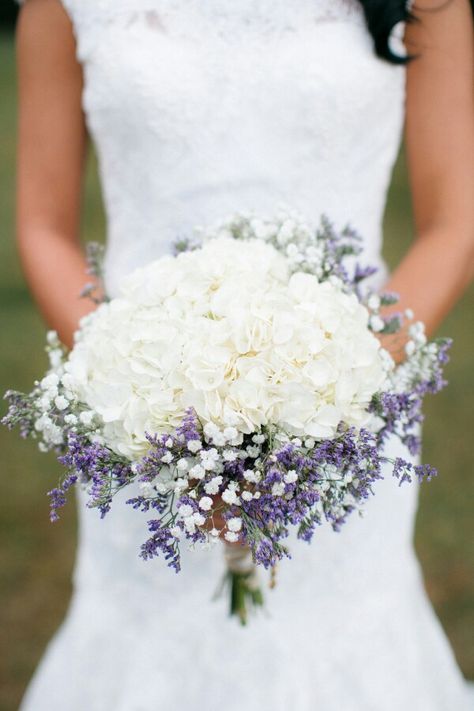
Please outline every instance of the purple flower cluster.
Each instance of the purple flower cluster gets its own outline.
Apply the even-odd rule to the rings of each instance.
[[[28,395],[12,390],[8,390],[4,396],[8,403],[8,412],[0,421],[1,424],[7,427],[11,430],[18,427],[20,434],[23,438],[34,436],[35,431],[34,424],[34,418],[32,415],[32,410],[36,415],[36,411],[33,394]]]
[[[65,505],[68,491],[77,483],[87,487],[88,506],[98,508],[102,518],[109,512],[115,494],[135,481],[143,491],[126,502],[135,509],[155,514],[148,522],[149,537],[142,545],[140,554],[144,561],[161,555],[177,573],[180,569],[180,542],[204,543],[228,536],[250,548],[255,563],[267,568],[289,554],[285,541],[291,527],[296,527],[299,539],[310,542],[317,528],[326,520],[337,532],[353,511],[360,509],[366,499],[374,493],[373,485],[381,476],[382,464],[391,462],[394,476],[402,483],[411,480],[413,475],[420,479],[429,479],[437,472],[428,465],[416,465],[398,458],[392,462],[383,454],[383,445],[389,435],[396,434],[413,453],[418,450],[419,442],[413,431],[421,420],[421,403],[425,392],[433,392],[443,384],[438,374],[423,383],[420,379],[414,391],[382,393],[375,398],[370,409],[385,423],[378,432],[340,426],[336,438],[320,441],[305,441],[281,435],[270,429],[242,437],[240,441],[229,444],[218,428],[207,435],[194,410],[190,408],[179,427],[171,433],[147,436],[150,451],[134,464],[86,434],[70,429],[62,447],[58,447],[59,459],[67,474],[58,486],[50,491],[52,522],[58,519],[58,509]],[[447,343],[437,357],[441,367],[446,359]]]
[[[369,278],[378,271],[376,267],[369,267],[361,268],[357,263],[354,270],[349,269],[346,264],[348,257],[356,257],[362,253],[362,237],[352,228],[348,225],[340,232],[336,230],[334,224],[323,214],[315,239],[322,245],[323,253],[323,270],[319,279],[324,282],[332,277],[338,278],[350,291],[356,291],[361,282]]]
[[[87,485],[89,499],[87,505],[92,508],[98,508],[102,519],[107,514],[111,507],[113,496],[121,489],[129,484],[135,477],[129,462],[99,443],[91,441],[87,436],[72,431],[68,433],[64,452],[58,456],[58,461],[66,468],[67,474],[60,485],[49,492],[51,503],[51,520],[55,522],[58,518],[57,510],[65,505],[67,491],[77,482]]]
[[[395,373],[393,389],[379,393],[373,399],[370,405],[369,410],[384,422],[377,434],[377,446],[381,449],[389,436],[396,435],[408,449],[411,455],[415,455],[420,452],[421,442],[419,434],[420,426],[423,421],[423,407],[424,399],[427,394],[436,394],[447,384],[443,376],[443,368],[449,359],[448,352],[452,342],[448,339],[441,339],[436,344],[429,344],[421,348],[416,355],[417,361],[414,365],[408,361],[400,366]],[[402,389],[398,381],[404,385]]]
[[[351,512],[358,508],[373,492],[373,483],[381,477],[381,466],[385,460],[377,443],[377,436],[369,431],[341,427],[337,437],[307,446],[297,439],[283,443],[273,441],[270,433],[260,434],[259,456],[245,456],[246,452],[256,447],[250,436],[232,450],[235,456],[222,461],[217,469],[211,470],[199,479],[193,479],[191,474],[184,480],[176,471],[170,487],[169,469],[177,469],[177,464],[189,455],[188,444],[200,442],[199,452],[202,460],[207,452],[220,449],[203,434],[199,421],[193,410],[189,410],[183,423],[173,434],[149,437],[150,451],[135,469],[139,481],[151,486],[147,493],[129,500],[130,505],[143,511],[155,510],[159,516],[147,523],[152,536],[143,544],[141,555],[146,559],[162,554],[175,571],[180,570],[179,541],[185,539],[193,543],[207,541],[214,534],[222,534],[232,522],[238,521],[239,541],[251,548],[255,562],[266,567],[274,565],[277,560],[290,554],[284,544],[291,526],[298,527],[298,538],[310,542],[316,529],[325,519],[338,531]],[[203,508],[199,505],[208,498],[209,487],[217,480],[211,503]],[[234,486],[235,496],[226,503],[222,500],[229,488]],[[215,521],[220,512],[221,529]],[[168,471],[165,477],[161,476],[164,469]],[[168,494],[162,493],[169,486]],[[227,454],[233,449],[226,447]]]

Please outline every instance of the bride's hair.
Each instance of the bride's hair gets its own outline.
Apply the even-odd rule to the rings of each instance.
[[[417,19],[414,13],[410,12],[409,7],[410,3],[405,0],[358,0],[363,7],[368,28],[374,39],[375,49],[377,55],[393,63],[406,63],[407,57],[397,55],[390,47],[390,36],[395,25],[400,22],[410,22]],[[432,9],[424,8],[423,12],[440,10],[453,0],[435,0]],[[474,10],[474,0],[471,0],[471,4]],[[417,7],[412,7],[415,11]]]

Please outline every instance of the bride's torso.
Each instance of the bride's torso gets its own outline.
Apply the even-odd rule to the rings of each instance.
[[[197,225],[212,222],[242,208],[270,215],[280,202],[296,207],[315,223],[323,212],[341,226],[350,221],[363,235],[368,260],[379,262],[381,224],[387,187],[399,143],[404,111],[404,69],[376,58],[358,0],[145,0],[65,0],[76,31],[78,56],[84,67],[85,84],[83,100],[88,125],[98,152],[108,222],[107,287],[113,294],[123,273],[167,251],[172,240]],[[161,586],[171,585],[174,595],[185,595],[189,587],[173,583],[162,561],[144,564],[136,554],[146,535],[146,517],[119,505],[101,522],[96,512],[80,507],[82,533],[76,583],[122,590],[131,586],[156,592],[157,577]],[[292,578],[307,579],[308,555],[318,558],[316,566],[330,596],[351,569],[365,590],[364,562],[380,554],[380,536],[397,551],[409,549],[416,495],[414,488],[392,500],[395,486],[387,480],[384,493],[375,498],[372,525],[367,528],[351,522],[350,528],[358,543],[338,547],[331,531],[317,535],[324,544],[311,552],[298,546],[300,563],[292,562]],[[212,587],[222,559],[207,554],[188,557],[183,573],[195,586],[201,573]],[[407,562],[397,554],[383,563],[387,570]]]
[[[86,74],[83,102],[88,124],[98,152],[108,223],[107,287],[113,293],[122,274],[167,250],[172,239],[200,224],[211,223],[243,208],[270,215],[281,202],[297,208],[315,222],[323,212],[341,226],[349,221],[363,234],[369,258],[378,259],[381,225],[387,186],[399,143],[404,109],[404,69],[376,58],[358,0],[203,0],[65,0],[77,35],[78,55]]]

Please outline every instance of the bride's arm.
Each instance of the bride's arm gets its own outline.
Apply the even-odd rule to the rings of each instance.
[[[474,240],[474,64],[473,47],[474,27],[469,0],[452,0],[447,5],[436,0],[417,0],[414,11],[420,21],[409,25],[406,32],[406,42],[410,54],[417,55],[407,68],[407,100],[406,141],[417,238],[389,281],[387,288],[400,294],[403,306],[411,306],[417,318],[425,322],[428,332],[433,332],[469,283],[473,274]],[[440,7],[437,11],[426,12],[425,8]]]
[[[86,131],[81,107],[82,71],[75,57],[75,44],[70,22],[59,0],[28,0],[21,11],[17,31],[17,49],[19,92],[19,116],[17,202],[17,231],[20,256],[27,281],[48,324],[57,331],[64,342],[71,346],[73,333],[81,316],[91,309],[91,302],[77,298],[86,280],[84,258],[79,241],[80,203],[86,145]]]

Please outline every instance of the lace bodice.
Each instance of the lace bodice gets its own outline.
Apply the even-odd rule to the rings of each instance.
[[[350,222],[364,234],[370,258],[376,258],[380,244],[380,226],[391,168],[398,148],[404,101],[404,69],[376,59],[358,0],[204,0],[64,0],[76,32],[78,56],[85,70],[84,106],[90,131],[97,147],[108,222],[107,288],[113,293],[121,274],[165,251],[175,236],[243,208],[271,214],[278,203],[292,205],[316,222],[322,211],[339,224]]]
[[[361,7],[357,0],[298,0],[292,9],[284,0],[242,0],[238,3],[228,0],[207,0],[206,4],[195,0],[117,0],[113,3],[108,0],[62,0],[77,30],[78,52],[81,59],[85,59],[104,26],[147,28],[189,37],[190,29],[208,32],[211,28],[213,33],[225,37],[226,41],[238,41],[241,34],[256,33],[261,38],[263,34],[293,32],[300,28],[302,19],[308,23],[319,23],[332,20],[344,20],[362,17]]]

